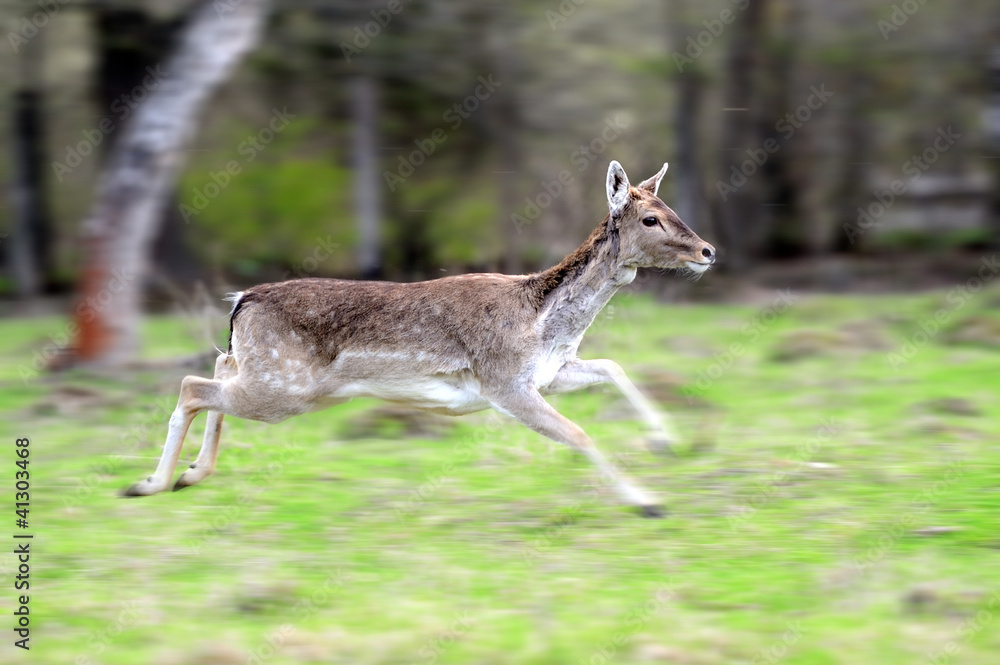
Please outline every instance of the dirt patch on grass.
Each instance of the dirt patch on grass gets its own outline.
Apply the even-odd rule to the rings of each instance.
[[[439,438],[447,435],[454,426],[453,422],[447,417],[394,404],[382,404],[352,417],[347,423],[341,435],[345,439],[354,440],[359,439],[404,437],[413,438]]]
[[[979,407],[969,400],[964,398],[941,398],[918,402],[912,408],[917,415],[924,415],[929,413],[973,417],[982,415],[982,411]]]
[[[79,417],[97,410],[125,404],[126,400],[120,397],[116,397],[94,388],[68,384],[62,384],[56,386],[46,395],[30,408],[34,415],[43,416]]]
[[[793,362],[809,358],[830,355],[849,346],[850,340],[848,336],[841,331],[821,329],[801,329],[784,334],[773,347],[769,358],[776,362]]]
[[[648,366],[639,369],[638,374],[640,378],[637,384],[640,390],[648,397],[658,403],[668,405],[680,405],[692,408],[701,409],[713,407],[711,403],[696,395],[685,393],[683,389],[688,383],[688,379],[676,373],[657,367]]]
[[[995,348],[1000,347],[1000,319],[979,315],[975,315],[960,320],[943,335],[944,342],[950,344],[968,344]]]
[[[846,353],[859,353],[882,352],[891,350],[896,347],[886,332],[886,323],[878,320],[854,320],[835,328],[806,328],[790,331],[781,336],[775,344],[770,354],[770,359],[776,362],[794,362],[806,358],[828,356]]]

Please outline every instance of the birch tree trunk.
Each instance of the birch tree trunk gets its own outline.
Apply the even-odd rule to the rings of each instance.
[[[150,251],[165,200],[173,189],[185,156],[184,149],[195,129],[197,116],[214,89],[225,80],[244,54],[255,44],[268,9],[268,0],[218,0],[202,2],[194,11],[175,52],[162,70],[162,77],[151,74],[146,85],[148,96],[137,108],[131,122],[113,148],[101,178],[92,211],[83,224],[82,242],[85,256],[80,288],[80,299],[74,310],[76,339],[64,362],[111,366],[123,364],[134,356],[139,347],[140,297],[150,259]]]

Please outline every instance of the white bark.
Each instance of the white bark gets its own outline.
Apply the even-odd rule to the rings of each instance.
[[[152,76],[144,80],[148,95],[115,145],[99,184],[96,200],[83,229],[87,265],[82,292],[85,309],[88,301],[104,331],[99,344],[87,344],[85,334],[77,348],[79,361],[115,365],[132,358],[139,346],[140,297],[148,264],[150,248],[164,203],[173,189],[185,156],[184,148],[194,132],[199,112],[212,92],[227,78],[244,54],[256,44],[269,6],[268,0],[217,0],[204,2],[196,10],[176,50],[162,69],[162,78]]]

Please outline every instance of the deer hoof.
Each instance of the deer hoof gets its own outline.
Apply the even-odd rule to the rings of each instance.
[[[173,487],[173,491],[177,491],[197,484],[212,474],[207,467],[199,468],[196,464],[192,464],[189,468],[180,475]]]
[[[119,493],[121,497],[130,498],[148,496],[157,493],[159,490],[148,480],[144,480],[134,484]]]

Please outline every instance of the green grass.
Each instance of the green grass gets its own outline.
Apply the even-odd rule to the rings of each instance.
[[[153,470],[181,375],[147,371],[114,377],[77,372],[24,382],[19,369],[64,322],[50,318],[0,321],[5,347],[0,362],[0,405],[8,431],[7,477],[13,478],[13,437],[31,437],[32,649],[28,655],[4,643],[0,662],[124,664],[349,663],[740,663],[996,663],[1000,645],[1000,346],[954,341],[965,320],[997,319],[995,290],[953,308],[943,293],[902,297],[803,297],[774,315],[770,296],[757,306],[661,305],[646,297],[620,295],[593,326],[580,355],[614,358],[672,414],[682,437],[675,458],[648,454],[623,399],[607,389],[552,398],[670,509],[664,520],[643,520],[613,502],[583,459],[498,416],[484,413],[452,420],[441,437],[407,438],[399,421],[374,430],[373,439],[346,435],[380,406],[364,399],[274,426],[226,418],[218,473],[193,489],[136,500],[121,500],[115,493]],[[169,357],[199,350],[180,321],[160,317],[146,324],[147,356]],[[890,360],[928,317],[943,309],[946,324],[897,368]],[[1,566],[3,608],[13,608],[11,556]],[[182,459],[193,460],[205,425],[203,416],[192,427]]]

